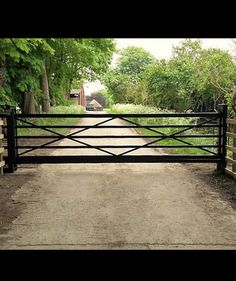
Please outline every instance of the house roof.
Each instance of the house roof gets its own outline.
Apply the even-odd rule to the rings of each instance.
[[[94,99],[90,102],[88,103],[91,104],[92,104],[96,107],[101,107],[103,106]]]

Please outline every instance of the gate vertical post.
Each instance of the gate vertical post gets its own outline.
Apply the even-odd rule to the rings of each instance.
[[[221,113],[220,121],[221,127],[219,131],[220,136],[219,140],[219,152],[221,160],[221,162],[217,164],[217,171],[221,174],[225,174],[226,162],[226,154],[227,136],[227,121],[226,123],[227,115],[227,106],[226,104],[223,104],[219,105],[219,113]]]
[[[7,161],[8,167],[7,171],[10,173],[12,173],[17,169],[16,158],[17,153],[16,140],[16,118],[15,120],[16,109],[15,107],[11,107],[7,110],[6,114],[7,124],[7,142],[8,154]]]

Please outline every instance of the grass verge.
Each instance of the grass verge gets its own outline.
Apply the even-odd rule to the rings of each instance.
[[[33,123],[33,124],[38,126],[43,125],[76,125],[78,122],[78,118],[27,118],[26,121]],[[82,106],[70,105],[72,106],[56,106],[52,107],[49,113],[56,114],[82,114],[86,112]],[[18,136],[34,136],[51,135],[54,134],[43,129],[37,128],[33,128],[33,127],[29,125],[29,128],[19,128],[17,132]],[[67,128],[51,128],[50,130],[61,134],[65,134],[68,130]],[[23,122],[19,121],[18,121],[18,125],[28,125]]]
[[[199,118],[186,118],[180,117],[182,118],[130,118],[129,120],[137,123],[141,125],[149,125],[151,129],[152,129],[157,131],[161,133],[154,132],[146,128],[142,128],[136,129],[140,135],[150,136],[151,141],[158,139],[153,137],[163,134],[170,135],[182,130],[186,128],[172,128],[168,127],[164,128],[153,128],[150,126],[159,125],[186,125],[197,124]],[[124,104],[116,104],[107,110],[108,113],[121,114],[129,113],[136,114],[147,114],[170,113],[174,113],[173,111],[163,110],[157,108],[151,107],[147,107],[142,105]],[[206,155],[210,153],[198,148],[186,147],[184,148],[168,148],[168,152],[176,154],[201,155]],[[218,140],[215,138],[191,138],[181,138],[181,140],[192,144],[193,145],[215,145]],[[181,135],[188,134],[217,134],[217,130],[212,128],[201,128],[197,129],[191,129],[181,133]],[[159,141],[152,145],[182,145],[187,145],[180,141],[172,138],[167,138]],[[205,148],[210,151],[217,152],[215,148]]]

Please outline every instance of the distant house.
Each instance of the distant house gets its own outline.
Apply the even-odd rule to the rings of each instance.
[[[86,106],[86,101],[85,92],[83,87],[79,88],[81,89],[72,89],[70,95],[70,99],[74,101],[75,104],[83,106]]]
[[[100,111],[104,109],[103,108],[101,104],[99,103],[94,99],[88,103],[91,104],[94,106],[94,107],[96,111]]]

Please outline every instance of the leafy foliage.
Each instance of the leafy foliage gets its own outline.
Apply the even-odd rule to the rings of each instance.
[[[141,52],[137,55],[133,49],[128,51],[126,49],[121,52],[123,55],[118,62],[117,66],[106,74],[104,80],[107,87],[107,93],[111,96],[115,103],[127,103],[140,104],[180,111],[190,110],[195,111],[212,111],[216,109],[218,104],[227,102],[230,106],[232,99],[232,90],[236,80],[236,66],[231,56],[225,51],[213,48],[207,49],[203,49],[200,40],[193,40],[187,39],[178,46],[173,48],[172,57],[168,60],[162,60],[156,61],[153,59],[148,60],[148,55],[143,55],[143,59],[138,60]],[[138,68],[139,63],[142,65]]]
[[[101,74],[107,70],[114,50],[114,43],[112,39],[73,39],[75,38],[68,39],[62,38],[64,39],[50,40],[47,41],[55,51],[55,55],[49,57],[46,62],[49,80],[49,86],[51,94],[55,96],[56,100],[60,103],[66,98],[68,97],[72,85],[81,85],[84,80],[94,80]]]
[[[36,96],[40,95],[39,78],[41,73],[42,65],[42,57],[48,54],[53,55],[53,50],[47,43],[44,39],[16,39],[13,38],[9,39],[0,39],[0,71],[2,74],[3,80],[0,86],[0,102],[10,103],[14,103],[22,104],[22,93],[33,92],[37,95]]]
[[[190,109],[194,111],[211,111],[216,109],[217,104],[225,102],[231,103],[232,89],[236,76],[236,67],[231,57],[227,52],[217,49],[202,49],[200,41],[185,40],[179,47],[174,48],[173,57],[168,61],[162,61],[146,71],[146,78],[148,86],[148,91],[152,99],[152,104],[157,104],[162,107],[181,111]]]
[[[151,64],[155,62],[155,58],[147,51],[145,49],[134,47],[129,47],[120,51],[121,57],[118,63],[118,71],[122,73],[130,76],[134,79],[141,79],[142,74],[147,67]]]
[[[49,91],[51,99],[57,104],[64,104],[73,83],[79,85],[81,85],[85,79],[92,80],[96,78],[107,70],[113,53],[115,49],[114,39],[106,39],[58,38],[42,38],[36,39],[4,38],[0,40],[0,103],[17,103],[22,107],[24,93],[33,93],[38,104],[42,104],[42,90],[40,87],[40,79],[44,67],[46,67],[47,78],[49,86]]]
[[[120,57],[118,61],[117,65],[114,69],[110,69],[103,77],[103,81],[107,87],[108,91],[107,91],[114,103],[123,102],[130,103],[134,103],[145,102],[146,98],[145,85],[142,81],[143,81],[143,73],[147,67],[155,62],[154,57],[150,53],[145,50],[141,48],[133,47],[129,47],[120,51]],[[137,91],[141,91],[141,95],[136,94]]]

